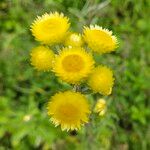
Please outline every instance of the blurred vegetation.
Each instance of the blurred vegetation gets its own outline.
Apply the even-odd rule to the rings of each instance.
[[[7,150],[11,149],[18,150],[22,150],[39,149],[46,150],[50,149],[55,150],[87,150],[112,149],[125,150],[129,149],[138,150],[150,150],[150,102],[148,99],[150,96],[150,42],[150,22],[149,18],[150,12],[150,0],[114,0],[110,1],[94,0],[10,0],[1,0],[0,3],[0,150]],[[55,127],[50,123],[46,113],[46,105],[50,96],[57,92],[59,89],[64,90],[68,88],[66,84],[60,82],[54,78],[53,74],[38,72],[31,67],[29,61],[29,57],[30,49],[37,45],[32,36],[29,29],[32,22],[35,17],[49,11],[59,11],[70,17],[72,22],[74,31],[81,31],[83,25],[98,24],[111,30],[116,34],[119,39],[120,46],[117,51],[111,54],[105,54],[101,56],[94,55],[97,63],[105,64],[113,68],[116,76],[116,83],[112,95],[108,97],[104,97],[108,103],[108,110],[106,115],[102,118],[94,117],[93,121],[79,132],[74,132],[66,133]],[[88,95],[93,102],[95,97]]]

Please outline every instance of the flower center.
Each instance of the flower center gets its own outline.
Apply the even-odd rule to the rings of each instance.
[[[62,118],[60,119],[67,122],[68,121],[74,121],[78,120],[79,116],[80,113],[78,108],[71,104],[67,103],[65,104],[64,104],[60,107],[58,112],[59,114],[59,118]]]
[[[65,71],[70,72],[77,72],[81,71],[84,66],[84,62],[83,59],[78,55],[74,54],[72,55],[67,56],[63,59],[62,64],[62,65]]]
[[[106,33],[103,31],[96,30],[92,30],[93,35],[95,39],[100,39],[107,42],[112,42],[112,40],[110,36]]]
[[[42,26],[40,27],[43,32],[44,30],[44,33],[49,33],[53,35],[57,34],[53,31],[56,30],[58,34],[60,32],[63,30],[61,23],[61,21],[60,20],[56,18],[57,19],[53,18],[49,18],[51,19],[48,19],[42,23]]]

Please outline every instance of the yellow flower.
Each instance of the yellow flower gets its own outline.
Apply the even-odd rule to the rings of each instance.
[[[53,69],[57,76],[64,81],[74,84],[77,83],[82,80],[86,78],[92,70],[94,66],[94,61],[92,55],[86,52],[83,48],[77,47],[73,47],[69,48],[65,48],[61,51],[59,55],[56,56],[54,65]]]
[[[112,32],[106,29],[103,29],[103,28],[96,25],[94,26],[91,25],[88,29],[88,27],[85,27],[83,32],[84,34],[83,36],[85,41],[92,50],[99,53],[107,53],[113,51],[114,51],[118,44],[117,39],[113,34],[112,36]]]
[[[54,60],[54,55],[53,51],[46,47],[42,46],[37,46],[39,47],[34,48],[31,53],[31,63],[37,70],[42,71],[48,71],[52,68],[53,58]]]
[[[94,110],[95,113],[99,113],[100,116],[103,116],[106,112],[106,101],[103,99],[99,99],[96,104]]]
[[[88,82],[88,84],[90,87],[94,92],[98,92],[103,95],[107,95],[111,94],[112,89],[114,82],[113,74],[111,70],[108,68],[104,66],[99,66],[95,68],[89,77]]]
[[[76,33],[69,33],[66,38],[64,43],[66,47],[67,46],[80,47],[84,44],[83,43],[82,36],[80,34]]]
[[[35,20],[31,26],[31,30],[33,35],[36,39],[36,40],[41,42],[45,44],[50,44],[50,45],[62,42],[70,26],[69,19],[62,14],[62,13],[61,13],[56,12],[48,14],[46,13],[40,17],[36,17],[38,18]]]
[[[88,122],[88,117],[90,113],[90,110],[88,102],[85,96],[80,93],[77,92],[77,93],[70,91],[63,92],[61,92],[56,94],[51,98],[47,108],[48,110],[48,114],[51,118],[52,123],[56,126],[60,125],[62,130],[77,130],[81,128],[81,124],[82,125]]]

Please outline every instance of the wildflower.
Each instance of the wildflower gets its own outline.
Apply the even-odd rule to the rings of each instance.
[[[81,34],[75,33],[69,33],[66,38],[64,43],[66,47],[67,46],[80,47],[83,45],[83,42]]]
[[[29,122],[31,120],[32,116],[30,115],[25,115],[23,118],[24,123],[25,122]]]
[[[73,47],[69,48],[65,48],[61,51],[59,55],[57,55],[55,61],[53,69],[57,76],[61,78],[62,80],[73,84],[77,83],[87,77],[92,70],[94,66],[94,61],[91,54],[87,53],[83,48],[77,47]]]
[[[59,43],[62,41],[66,34],[70,26],[69,19],[62,14],[62,13],[61,13],[56,12],[48,14],[46,13],[40,17],[38,16],[36,20],[35,20],[31,26],[31,31],[33,35],[36,39],[36,40],[45,44],[50,44],[50,45],[54,44]]]
[[[42,46],[37,46],[39,47],[34,48],[31,53],[31,63],[37,70],[42,71],[48,71],[52,68],[52,64],[54,56],[54,55],[53,51],[46,47]]]
[[[107,53],[113,51],[114,51],[118,44],[117,39],[113,34],[112,36],[112,32],[106,29],[103,29],[103,28],[96,25],[94,26],[91,25],[90,27],[85,27],[83,32],[84,34],[83,36],[85,41],[92,50],[99,53]]]
[[[99,99],[96,104],[94,110],[95,113],[99,113],[100,116],[103,116],[106,112],[106,101],[103,99]]]
[[[81,124],[82,125],[88,122],[88,117],[90,113],[89,106],[89,105],[85,96],[80,93],[76,93],[71,91],[66,91],[65,93],[61,92],[56,94],[51,98],[47,108],[48,110],[48,114],[51,118],[52,123],[56,126],[60,125],[62,130],[77,130],[81,128]]]
[[[89,77],[88,82],[88,84],[90,87],[94,92],[98,92],[102,94],[103,95],[107,95],[111,94],[112,89],[114,82],[113,74],[111,70],[108,68],[104,66],[99,66],[95,68]]]

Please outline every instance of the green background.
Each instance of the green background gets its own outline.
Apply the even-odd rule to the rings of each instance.
[[[7,150],[11,149],[18,150],[46,150],[50,149],[55,150],[102,150],[112,149],[123,150],[131,149],[136,150],[150,150],[150,101],[148,101],[150,94],[149,88],[150,84],[150,21],[149,17],[150,13],[150,0],[114,0],[110,1],[94,0],[5,0],[1,0],[0,3],[0,150]],[[100,64],[104,64],[110,67],[114,70],[116,80],[114,89],[112,95],[105,97],[108,105],[106,116],[100,118],[95,115],[92,116],[91,123],[78,132],[62,132],[59,128],[55,128],[49,121],[46,110],[46,105],[50,96],[60,90],[69,89],[68,85],[60,82],[55,78],[53,74],[38,72],[32,68],[29,62],[30,56],[30,50],[38,44],[33,38],[29,29],[32,22],[36,16],[51,11],[57,11],[62,12],[70,18],[72,25],[72,30],[82,32],[82,25],[97,24],[113,31],[119,40],[119,48],[114,52],[110,54],[105,54],[101,56],[95,56],[96,61]],[[95,101],[101,95],[92,96],[87,93],[87,95],[90,99],[91,103]]]

